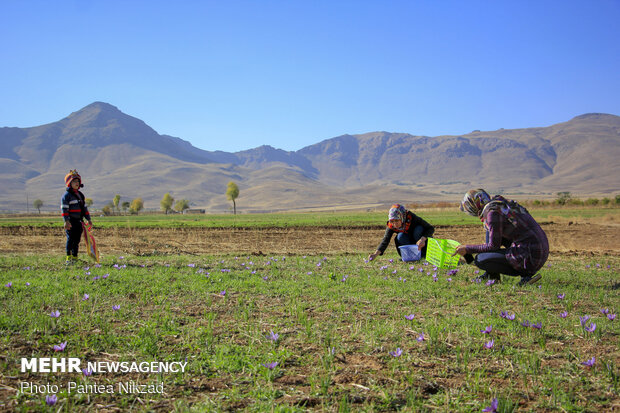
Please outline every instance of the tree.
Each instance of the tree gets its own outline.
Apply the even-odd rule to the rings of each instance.
[[[113,204],[116,210],[120,213],[119,203],[120,203],[121,196],[118,194],[116,194],[113,199]]]
[[[121,204],[123,212],[126,213],[126,212],[130,207],[130,203],[129,201],[125,201]]]
[[[91,207],[93,204],[93,199],[91,198],[85,198],[85,203],[87,207]]]
[[[107,203],[102,209],[102,211],[104,214],[104,215],[108,216],[112,215],[114,208],[114,204],[111,202]]]
[[[40,214],[40,209],[43,205],[43,201],[39,199],[37,199],[33,201],[33,204],[34,208],[38,210],[39,214]]]
[[[182,200],[178,200],[175,205],[175,210],[181,213],[183,213],[184,210],[189,209],[189,201],[185,199],[180,199]]]
[[[236,204],[235,200],[239,195],[239,189],[237,185],[233,182],[232,181],[228,183],[227,188],[226,195],[227,199],[232,201],[233,203],[233,209],[235,216],[236,214]]]
[[[558,192],[557,195],[556,203],[560,205],[564,205],[568,203],[571,198],[571,196],[570,192]]]
[[[172,206],[174,202],[174,198],[168,193],[166,193],[160,202],[161,210],[164,210],[166,214],[172,209]]]
[[[131,212],[134,213],[138,214],[139,211],[143,209],[144,206],[142,198],[136,198],[131,202],[130,209]]]

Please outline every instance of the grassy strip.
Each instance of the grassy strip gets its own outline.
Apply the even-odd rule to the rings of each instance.
[[[0,257],[0,301],[5,305],[0,317],[0,371],[6,386],[0,398],[7,409],[45,411],[44,394],[16,393],[21,381],[59,383],[58,405],[72,411],[101,407],[139,410],[258,411],[350,410],[479,411],[497,397],[500,411],[608,411],[620,403],[618,319],[612,321],[600,310],[619,311],[618,258],[605,258],[597,261],[559,260],[544,268],[541,284],[523,288],[515,287],[516,279],[507,276],[499,286],[471,282],[476,269],[465,265],[455,274],[420,263],[401,263],[394,254],[366,264],[362,256],[218,257],[110,257],[99,267],[83,265],[66,269],[57,257]],[[189,361],[185,374],[97,374],[88,377],[80,374],[28,374],[19,372],[20,357],[78,357],[91,361]],[[130,379],[146,383],[164,383],[165,395],[67,393],[66,382],[114,384]],[[63,352],[55,352],[52,346],[68,342]],[[514,321],[501,316],[501,311],[515,316]],[[587,314],[590,318],[583,326],[579,319]],[[581,364],[595,357],[592,367]],[[49,315],[59,310],[59,318]]]
[[[189,227],[254,227],[258,228],[267,227],[332,226],[368,226],[383,225],[387,219],[385,212],[352,212],[348,213],[337,212],[333,213],[291,213],[273,214],[207,215],[148,215],[126,216],[99,216],[93,217],[96,227],[126,227],[141,228],[164,227],[168,228]],[[566,221],[573,220],[579,222],[598,220],[602,222],[620,221],[620,208],[592,208],[544,208],[531,210],[534,217],[541,221]],[[434,225],[465,225],[479,223],[477,219],[457,210],[429,209],[415,210],[418,215]],[[59,226],[61,222],[60,217],[52,216],[11,216],[9,217],[0,217],[0,226]]]

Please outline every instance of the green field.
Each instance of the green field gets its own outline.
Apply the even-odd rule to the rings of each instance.
[[[2,378],[0,409],[16,411],[73,411],[122,410],[149,411],[424,411],[479,412],[497,398],[499,412],[582,411],[611,411],[620,407],[620,320],[602,313],[605,308],[613,315],[620,309],[619,258],[561,259],[544,268],[541,284],[520,289],[509,276],[499,286],[471,283],[475,268],[463,265],[455,275],[418,263],[401,263],[395,254],[388,254],[369,264],[361,256],[215,257],[109,257],[99,266],[83,265],[66,269],[59,258],[47,256],[0,256],[0,301],[4,306],[0,318],[0,374]],[[20,373],[21,357],[77,357],[85,361],[188,362],[185,374],[103,373],[87,376],[81,373]],[[69,381],[85,387],[94,383],[115,386],[129,380],[141,383],[163,383],[164,394],[102,394],[67,392]],[[45,405],[46,392],[34,394],[18,391],[23,382],[58,384],[57,404],[52,408]],[[53,347],[65,342],[67,348],[56,353]],[[502,311],[515,316],[514,321],[501,317]],[[591,318],[582,326],[579,318],[587,315]],[[592,367],[581,364],[594,358]],[[58,318],[49,315],[58,310]]]
[[[93,215],[93,221],[96,227],[106,227],[125,226],[138,228],[143,227],[190,227],[194,226],[209,227],[285,227],[308,226],[364,226],[383,225],[387,219],[387,211],[379,212],[349,212],[291,213],[220,215],[145,214],[140,215],[102,216]],[[545,208],[530,209],[531,214],[538,220],[549,221],[559,218],[564,220],[605,219],[620,220],[620,208],[600,207],[570,207]],[[451,225],[478,224],[479,220],[461,212],[456,208],[450,210],[434,208],[413,211],[434,225]],[[22,225],[39,226],[59,226],[62,222],[60,216],[48,215],[0,216],[0,226],[18,226]]]

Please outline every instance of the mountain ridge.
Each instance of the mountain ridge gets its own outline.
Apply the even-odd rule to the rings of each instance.
[[[124,113],[114,106],[104,102],[94,102],[56,122],[27,128],[0,127],[0,186],[7,195],[0,202],[0,209],[8,209],[23,196],[18,194],[21,188],[50,205],[62,189],[62,179],[68,170],[77,168],[87,184],[86,194],[95,200],[95,207],[105,204],[118,192],[125,198],[142,197],[148,207],[156,208],[164,192],[171,192],[175,198],[188,198],[197,206],[212,211],[227,211],[229,204],[224,197],[226,183],[232,179],[241,187],[240,202],[244,197],[254,211],[314,207],[324,204],[373,204],[450,198],[473,186],[482,186],[492,191],[519,192],[541,197],[562,190],[586,194],[620,192],[620,116],[600,113],[588,113],[576,116],[568,121],[544,127],[475,131],[461,135],[443,135],[434,137],[378,131],[355,135],[346,134],[326,139],[295,151],[287,151],[266,145],[232,153],[200,149],[180,138],[159,134],[143,121]]]

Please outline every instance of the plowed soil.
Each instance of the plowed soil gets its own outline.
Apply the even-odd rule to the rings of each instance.
[[[375,250],[383,236],[384,226],[367,227],[306,227],[272,228],[108,228],[93,229],[102,256],[128,254],[135,255],[206,254],[213,255],[236,254],[240,255],[259,254],[340,254],[369,253]],[[542,223],[543,228],[549,239],[552,255],[620,255],[620,226],[612,225],[553,223]],[[63,255],[65,238],[62,227],[0,227],[0,254],[31,254],[46,253]],[[482,225],[469,226],[436,226],[435,237],[453,239],[465,244],[480,243],[485,239]]]

